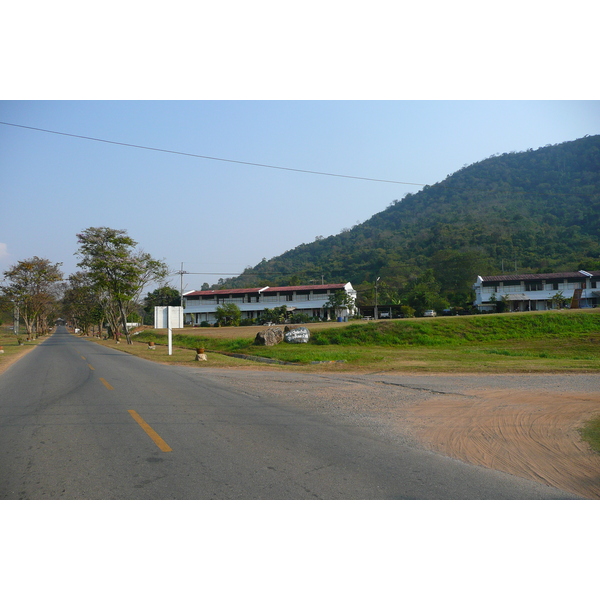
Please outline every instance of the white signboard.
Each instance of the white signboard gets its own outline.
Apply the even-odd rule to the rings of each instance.
[[[167,328],[174,329],[179,329],[183,328],[183,309],[180,307],[155,307],[154,312],[154,327],[158,329]]]

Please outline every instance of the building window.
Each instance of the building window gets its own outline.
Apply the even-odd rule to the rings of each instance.
[[[525,291],[538,291],[543,290],[543,283],[541,282],[526,282],[525,285]]]

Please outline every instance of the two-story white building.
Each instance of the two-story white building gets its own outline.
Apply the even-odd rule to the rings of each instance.
[[[184,320],[185,324],[199,325],[203,322],[216,323],[216,311],[218,305],[235,304],[239,306],[242,319],[258,319],[264,310],[286,305],[288,310],[325,320],[339,318],[346,318],[352,315],[354,310],[343,309],[336,315],[333,310],[323,307],[337,290],[345,291],[355,302],[357,293],[349,282],[345,284],[332,284],[301,286],[268,287],[258,288],[214,290],[202,291],[192,291],[185,294]]]
[[[476,282],[473,287],[476,297],[474,305],[482,311],[491,311],[495,309],[497,300],[507,302],[510,311],[547,310],[559,307],[559,300],[561,296],[571,308],[590,308],[600,305],[600,271],[593,271],[589,272],[581,270],[577,272],[535,274],[509,274],[490,276],[478,276]]]

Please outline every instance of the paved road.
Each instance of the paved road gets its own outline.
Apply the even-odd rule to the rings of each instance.
[[[0,376],[0,499],[549,499],[574,498],[565,492],[499,472],[470,465],[381,436],[378,430],[303,406],[285,394],[280,397],[241,391],[224,380],[209,376],[204,369],[160,366],[71,335],[63,327]]]

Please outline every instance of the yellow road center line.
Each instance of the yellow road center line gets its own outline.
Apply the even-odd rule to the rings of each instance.
[[[88,363],[88,367],[92,370],[95,370],[93,366],[92,365]]]
[[[101,382],[105,385],[106,388],[110,390],[114,390],[114,388],[103,378],[99,378]]]
[[[133,418],[142,428],[160,449],[164,452],[170,452],[173,450],[166,443],[154,430],[151,426],[147,424],[139,414],[134,410],[130,410],[128,411]]]
[[[85,360],[87,359],[85,357],[81,355],[81,357],[84,361]]]

